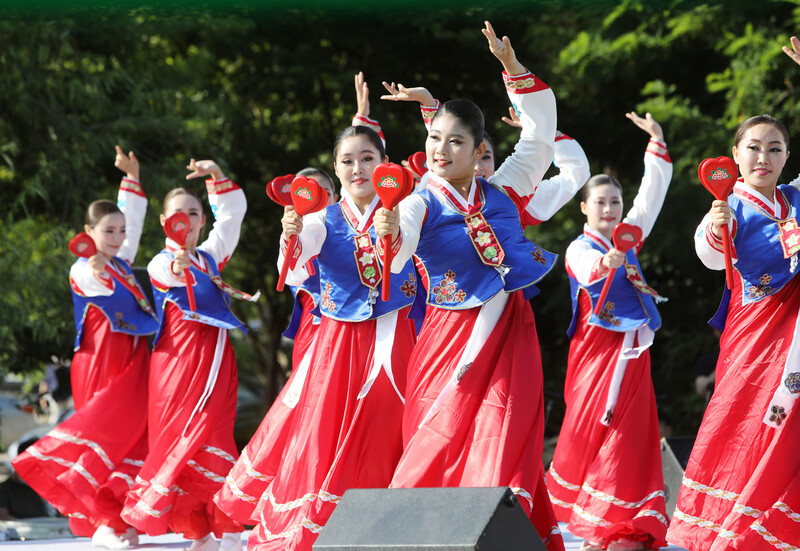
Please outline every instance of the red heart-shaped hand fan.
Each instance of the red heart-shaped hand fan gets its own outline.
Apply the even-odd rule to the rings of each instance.
[[[328,198],[326,190],[319,185],[315,179],[297,175],[293,180],[290,188],[292,203],[296,212],[301,216],[319,211],[326,207]],[[292,235],[289,240],[286,253],[276,288],[279,292],[283,290],[288,270],[296,267],[295,251],[297,244],[297,235]],[[308,271],[312,274],[313,267]]]
[[[642,235],[642,231],[640,227],[631,224],[623,223],[619,223],[614,228],[612,232],[612,239],[614,248],[625,254],[634,247],[641,239]],[[605,302],[608,293],[617,268],[609,270],[606,276],[606,279],[594,311],[595,315],[599,316],[602,311],[602,307]]]
[[[427,156],[425,152],[417,152],[408,157],[408,162],[411,168],[418,178],[421,178],[427,171]]]
[[[187,238],[190,231],[190,223],[188,215],[184,212],[176,212],[166,219],[164,223],[164,231],[167,237],[174,241],[184,250]],[[184,277],[186,284],[187,293],[190,309],[192,312],[196,311],[196,304],[193,290],[194,280],[190,270],[187,267],[184,271]]]
[[[381,201],[384,208],[392,210],[406,197],[410,194],[414,187],[413,176],[410,170],[394,163],[381,163],[374,169],[372,177],[373,185]],[[390,297],[390,280],[391,274],[390,267],[393,256],[391,252],[392,241],[390,236],[384,236],[383,241],[384,254],[383,259],[382,292],[382,300],[388,301]]]
[[[698,168],[698,176],[702,183],[712,194],[718,200],[726,200],[735,185],[738,174],[738,167],[731,157],[721,156],[716,158],[709,158],[702,161]]]
[[[273,201],[283,206],[292,205],[291,194],[291,184],[295,177],[292,173],[284,176],[276,177],[267,184],[267,193]]]
[[[85,232],[78,233],[70,242],[68,246],[70,251],[75,255],[79,257],[88,258],[97,254],[97,249],[94,240]]]
[[[702,161],[698,168],[698,176],[701,182],[712,194],[718,200],[725,201],[735,185],[738,173],[738,168],[733,159],[725,156],[714,158],[709,158]],[[729,229],[726,225],[721,227],[726,274],[726,284],[729,289],[733,289],[732,244]]]

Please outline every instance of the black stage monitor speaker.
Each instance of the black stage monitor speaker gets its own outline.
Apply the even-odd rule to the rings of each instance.
[[[506,487],[487,488],[421,488],[399,489],[353,489],[346,491],[312,548],[316,551],[329,550],[343,551],[348,550],[366,551],[381,550],[401,551],[424,550],[449,551],[475,550],[486,551],[547,551],[525,512],[510,489]]]

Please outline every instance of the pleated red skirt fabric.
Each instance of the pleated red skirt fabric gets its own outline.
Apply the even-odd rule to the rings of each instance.
[[[481,308],[450,310],[428,307],[417,345],[409,362],[406,406],[403,421],[404,452],[390,484],[395,488],[422,487],[479,487],[510,486],[550,550],[564,550],[563,541],[544,484],[544,472],[542,463],[544,419],[541,357],[533,312],[519,291],[509,296],[504,310],[489,337],[447,398],[440,402],[438,410],[420,427],[430,409],[450,380],[469,338]]]
[[[91,536],[99,525],[107,525],[124,532],[125,524],[119,519],[126,492],[130,489],[147,453],[147,414],[149,354],[147,339],[113,331],[100,309],[90,306],[86,315],[80,348],[75,354],[71,366],[71,378],[76,413],[18,456],[12,463],[18,474],[41,496],[62,513],[70,517],[70,527],[75,535]]]
[[[311,313],[315,303],[307,293],[298,293],[297,298],[301,302],[302,314],[299,328],[295,336],[292,356],[293,368],[292,373],[267,413],[264,419],[226,478],[226,482],[214,497],[214,501],[220,509],[233,519],[243,524],[258,524],[258,516],[254,514],[259,500],[274,477],[284,453],[287,441],[291,435],[292,420],[296,409],[285,404],[284,399],[294,383],[298,367],[309,350],[319,326],[313,324],[313,317]],[[315,375],[312,371],[306,375],[306,385],[310,384]]]
[[[780,385],[785,362],[791,346],[800,303],[800,278],[795,277],[777,293],[747,306],[742,306],[740,277],[732,292],[727,322],[721,338],[715,392],[706,410],[684,477],[675,514],[667,536],[668,540],[693,551],[719,551],[729,549],[753,551],[800,549],[800,413],[796,405],[778,429],[765,424],[763,420],[775,391]]]
[[[249,550],[309,550],[345,491],[351,488],[376,488],[387,487],[402,450],[401,426],[403,403],[386,372],[382,370],[364,397],[358,397],[367,380],[373,362],[377,321],[345,322],[323,317],[317,336],[308,384],[296,407],[291,433],[275,476],[261,497],[255,512],[259,519],[248,540]],[[407,308],[399,312],[391,355],[392,373],[398,391],[404,392],[407,361],[415,341],[414,324],[406,318]]]
[[[580,321],[571,340],[565,384],[566,412],[547,480],[548,487],[558,520],[567,523],[570,532],[591,542],[605,545],[619,538],[644,542],[647,549],[666,546],[665,538],[668,525],[666,514],[658,418],[651,374],[649,350],[645,350],[639,358],[628,360],[614,413],[609,425],[601,424],[606,412],[606,401],[625,334],[587,324],[592,306],[585,292],[579,298]]]
[[[151,535],[163,534],[170,530],[184,535],[187,539],[199,539],[212,532],[219,538],[223,532],[238,532],[243,528],[219,510],[212,500],[213,495],[219,490],[238,455],[233,436],[233,426],[236,414],[237,386],[236,360],[226,330],[183,318],[181,311],[171,303],[167,303],[164,315],[164,331],[152,354],[149,386],[150,398],[148,415],[149,437],[149,452],[133,488],[128,493],[122,516],[129,524]],[[219,356],[219,374],[205,404],[189,422],[194,410],[204,393],[216,352]]]

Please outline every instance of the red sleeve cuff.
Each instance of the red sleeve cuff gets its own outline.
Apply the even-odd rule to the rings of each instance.
[[[590,277],[589,284],[592,284],[602,279],[607,275],[609,270],[602,264],[603,256],[600,256],[595,262],[590,273]]]
[[[205,181],[208,195],[221,194],[237,190],[241,188],[227,177],[220,180],[208,179]]]
[[[649,153],[654,155],[660,158],[669,163],[672,163],[667,150],[666,144],[657,141],[651,138],[646,149],[646,154]]]
[[[523,73],[519,75],[508,75],[504,70],[502,74],[505,86],[509,93],[518,94],[526,94],[548,89],[549,86],[529,72]]]
[[[420,105],[421,114],[424,122],[425,126],[429,128],[432,123],[433,118],[439,109],[441,105],[438,99],[435,102],[434,106],[426,106]]]
[[[142,187],[139,181],[130,178],[122,177],[120,185],[120,190],[123,191],[133,193],[142,197],[146,197]]]

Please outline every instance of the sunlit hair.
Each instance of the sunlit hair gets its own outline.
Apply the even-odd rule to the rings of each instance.
[[[787,152],[789,151],[789,145],[790,143],[789,134],[784,124],[776,118],[766,114],[756,116],[752,117],[740,124],[735,135],[734,145],[738,146],[744,135],[750,128],[760,124],[767,124],[772,126],[775,128],[782,134]]]
[[[485,120],[483,114],[478,106],[472,101],[465,99],[456,99],[445,102],[435,114],[433,118],[434,122],[441,115],[448,114],[454,117],[467,131],[472,138],[475,148],[479,146],[484,138],[485,130]]]
[[[348,138],[358,136],[366,136],[378,151],[382,160],[385,155],[385,147],[380,137],[375,131],[368,127],[364,126],[349,126],[340,132],[334,143],[333,153],[334,161],[336,160],[341,143]]]
[[[316,176],[322,177],[327,179],[330,184],[331,191],[335,194],[336,192],[333,180],[327,172],[319,168],[313,167],[307,167],[297,172],[295,176],[301,176],[314,178]],[[322,183],[318,181],[319,184],[322,185]]]
[[[582,190],[582,200],[585,202],[588,198],[592,189],[604,185],[612,185],[619,189],[620,193],[622,193],[622,187],[619,181],[612,176],[604,174],[600,174],[591,177],[583,187]]]
[[[168,192],[164,199],[162,209],[162,213],[166,215],[167,211],[167,206],[172,199],[177,196],[184,195],[189,195],[197,199],[198,203],[202,206],[202,201],[199,196],[196,192],[190,189],[179,187],[180,188],[175,188]]]
[[[93,201],[87,209],[85,216],[85,224],[92,228],[105,216],[109,214],[118,213],[123,214],[115,202],[105,199]]]

